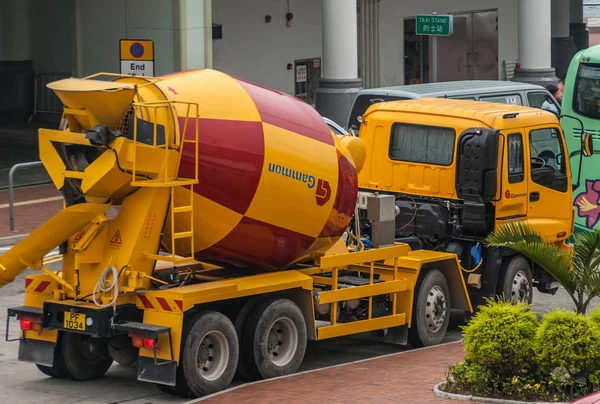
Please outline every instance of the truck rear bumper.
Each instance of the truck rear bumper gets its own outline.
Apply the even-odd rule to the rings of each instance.
[[[134,305],[122,305],[117,307],[115,315],[112,307],[103,308],[91,307],[88,305],[79,305],[69,301],[63,302],[45,302],[43,312],[43,328],[49,329],[72,332],[88,335],[98,338],[106,338],[123,332],[117,332],[112,328],[112,324],[121,321],[140,321],[143,317],[143,312]],[[74,315],[80,315],[77,321],[66,321]]]

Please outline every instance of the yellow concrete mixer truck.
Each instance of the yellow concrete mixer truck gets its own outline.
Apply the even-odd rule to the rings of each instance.
[[[358,174],[366,160],[366,149],[359,137],[334,135],[319,114],[307,104],[295,98],[207,68],[153,78],[100,74],[81,79],[71,78],[48,84],[65,106],[60,130],[39,129],[40,158],[64,200],[64,209],[0,257],[0,285],[8,284],[27,268],[23,306],[8,309],[9,325],[20,328],[18,360],[34,363],[46,376],[84,380],[101,377],[114,362],[138,366],[137,380],[154,383],[172,394],[196,397],[226,389],[236,373],[249,381],[296,373],[304,357],[307,341],[357,334],[415,346],[439,344],[447,329],[450,309],[473,311],[456,254],[426,250],[412,251],[409,246],[381,236],[374,247],[366,246],[349,222],[357,210]],[[395,197],[375,194],[365,202],[373,228],[395,222]],[[56,272],[44,264],[44,256],[58,246],[63,255],[62,268]]]

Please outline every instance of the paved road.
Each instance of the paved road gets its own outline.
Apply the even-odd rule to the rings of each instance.
[[[0,402],[17,402],[21,404],[68,404],[72,403],[109,404],[123,403],[140,404],[181,403],[185,401],[162,393],[153,385],[136,381],[136,369],[123,367],[115,364],[102,379],[89,382],[77,382],[53,379],[43,376],[34,365],[17,361],[18,342],[9,343],[2,341],[0,345],[0,377],[3,397]],[[301,370],[306,370],[369,358],[409,349],[402,347],[374,342],[354,340],[349,338],[342,338],[310,344]],[[0,336],[5,334],[6,312],[7,307],[21,305],[24,282],[24,273],[16,281],[0,290]],[[572,308],[568,295],[563,291],[559,291],[556,296],[535,294],[535,311],[542,313],[557,305],[566,308]],[[460,330],[454,320],[444,342],[460,340]],[[10,327],[16,331],[16,323]],[[235,380],[234,385],[241,383]],[[11,332],[14,337],[18,334]]]

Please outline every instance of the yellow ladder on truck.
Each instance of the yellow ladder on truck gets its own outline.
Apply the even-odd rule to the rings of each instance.
[[[199,105],[195,103],[190,103],[178,101],[160,101],[162,102],[133,103],[134,111],[133,122],[134,120],[133,177],[132,186],[141,187],[170,188],[170,231],[171,255],[162,255],[146,253],[146,257],[157,260],[167,261],[177,264],[193,262],[194,241],[194,221],[193,186],[198,184],[199,134],[198,124],[199,114]],[[182,104],[187,106],[183,128],[179,132],[175,131],[173,138],[169,139],[165,136],[165,145],[157,145],[157,123],[154,123],[153,143],[152,147],[165,149],[164,166],[164,174],[154,179],[139,179],[139,171],[136,151],[139,144],[137,136],[137,112],[139,108],[147,108],[154,109],[163,108],[175,110],[175,104]],[[176,167],[178,173],[185,144],[191,144],[194,149],[194,178],[184,178],[177,175],[169,177],[169,151],[178,150],[178,161]],[[187,239],[189,243],[190,257],[180,257],[176,251],[176,244]],[[187,228],[183,231],[176,231],[177,215],[188,214],[189,219]],[[189,196],[187,205],[176,205],[176,189],[186,190]],[[194,137],[191,139],[185,138],[190,119],[194,119]]]

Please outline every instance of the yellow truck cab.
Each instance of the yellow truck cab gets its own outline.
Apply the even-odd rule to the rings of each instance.
[[[486,248],[484,238],[497,226],[508,221],[528,221],[548,242],[565,244],[573,231],[573,217],[571,174],[564,136],[556,116],[543,110],[527,107],[475,101],[434,98],[375,103],[361,117],[360,137],[368,147],[366,163],[359,176],[360,232],[368,235],[374,244],[387,232],[394,232],[395,241],[409,243],[412,248],[453,252],[458,255],[474,308],[485,297],[500,295],[532,301],[533,285],[542,293],[555,293],[558,286],[550,276],[524,257],[507,250]],[[362,202],[375,193],[396,195],[396,219],[386,225],[370,226],[369,213]]]

